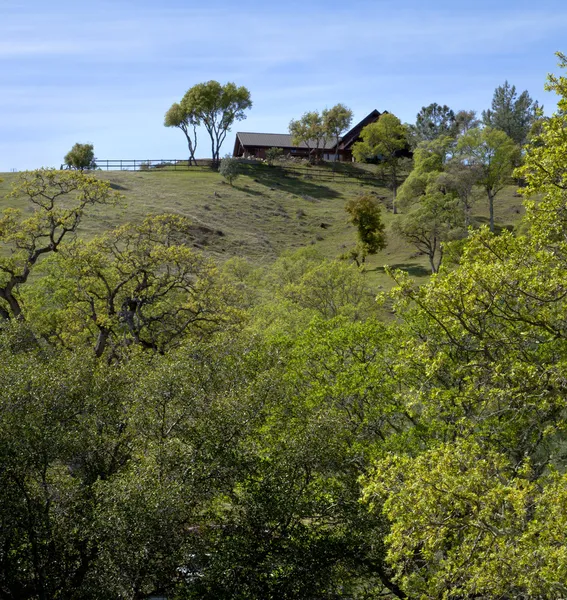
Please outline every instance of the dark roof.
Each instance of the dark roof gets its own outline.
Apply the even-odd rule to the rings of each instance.
[[[308,149],[307,143],[303,142],[299,144],[294,144],[292,140],[292,136],[288,134],[258,133],[244,132],[238,132],[236,135],[238,139],[243,147],[260,147],[295,148],[303,148]],[[328,140],[325,145],[320,146],[321,149],[331,149],[335,147],[334,141]]]
[[[259,133],[245,132],[237,132],[236,136],[234,152],[235,156],[240,144],[243,149],[253,147],[258,147],[269,148],[273,147],[287,149],[295,148],[308,149],[307,143],[303,142],[298,145],[294,144],[290,134]],[[382,113],[375,109],[341,138],[339,144],[339,149],[344,150],[350,150],[351,146],[359,139],[362,129],[367,125],[375,122],[380,118],[381,114],[387,114],[387,110]],[[335,149],[336,145],[334,140],[329,139],[320,149],[329,151]]]
[[[358,139],[363,128],[371,123],[375,122],[380,118],[381,114],[387,114],[387,110],[382,113],[375,109],[370,113],[361,121],[342,137],[339,146],[341,149],[345,149],[350,148],[354,142]]]

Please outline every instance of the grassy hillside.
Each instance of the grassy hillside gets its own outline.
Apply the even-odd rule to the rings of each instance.
[[[172,212],[190,217],[194,224],[194,245],[218,260],[239,255],[256,264],[268,264],[284,251],[314,244],[326,257],[337,257],[355,242],[355,228],[347,223],[344,205],[347,199],[363,192],[373,192],[383,205],[383,217],[389,229],[394,218],[389,209],[391,193],[375,181],[356,179],[353,175],[362,173],[353,166],[342,166],[344,172],[339,176],[321,178],[306,171],[303,175],[286,176],[285,171],[263,165],[248,165],[246,174],[238,178],[233,187],[225,183],[219,174],[211,171],[175,171],[159,170],[128,172],[97,172],[100,178],[107,181],[125,197],[124,206],[99,208],[84,223],[81,234],[89,237],[123,222],[140,220],[149,214]],[[378,286],[390,287],[391,282],[382,270],[385,264],[407,270],[416,277],[428,277],[427,258],[417,254],[416,250],[389,232],[387,247],[377,255],[369,258],[367,265],[369,278]],[[513,186],[508,186],[496,199],[496,219],[499,227],[511,227],[517,222],[522,211],[521,202]],[[4,180],[0,185],[0,207],[19,206],[18,200],[4,198],[18,174],[8,173],[1,175]],[[478,223],[487,222],[487,201],[481,197],[475,207],[474,216]]]

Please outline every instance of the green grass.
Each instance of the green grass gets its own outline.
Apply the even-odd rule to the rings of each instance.
[[[129,221],[140,221],[147,215],[171,212],[189,217],[195,225],[193,245],[219,261],[237,255],[259,265],[270,263],[284,251],[314,245],[325,257],[336,258],[355,242],[355,228],[348,223],[344,206],[347,199],[364,192],[373,192],[383,206],[382,214],[388,230],[388,246],[377,255],[368,257],[366,266],[370,282],[377,288],[389,289],[393,283],[383,270],[384,265],[401,268],[418,278],[426,278],[429,274],[427,257],[417,254],[416,249],[389,232],[394,218],[389,208],[391,193],[375,181],[358,180],[349,176],[360,172],[354,165],[341,165],[341,174],[320,180],[306,169],[302,176],[286,176],[282,170],[264,165],[247,166],[248,174],[240,176],[231,188],[219,174],[211,171],[177,171],[159,170],[128,172],[97,172],[98,177],[111,183],[112,187],[125,197],[124,205],[117,207],[97,207],[83,223],[80,235],[91,237],[105,230]],[[510,185],[498,195],[495,203],[497,226],[510,228],[516,224],[523,211],[520,197],[515,194],[516,188]],[[21,206],[21,200],[4,198],[18,174],[9,173],[0,175],[4,180],[0,185],[0,207]],[[475,205],[474,218],[477,223],[488,222],[487,201],[481,197]]]

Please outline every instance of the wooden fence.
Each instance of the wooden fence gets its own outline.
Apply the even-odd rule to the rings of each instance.
[[[332,163],[311,166],[291,163],[270,166],[264,163],[242,160],[241,165],[241,173],[256,177],[269,177],[273,176],[312,179],[318,181],[345,181],[353,179],[373,185],[383,185],[382,180],[373,173],[356,168],[349,164]],[[178,170],[183,171],[210,171],[214,166],[212,159],[197,159],[197,164],[189,164],[189,160],[181,159],[97,159],[96,164],[98,169],[109,171],[145,171],[149,172]]]
[[[210,170],[214,162],[210,159],[197,159],[197,164],[189,164],[189,160],[169,159],[96,159],[96,164],[98,169],[109,171],[144,171],[167,170]]]

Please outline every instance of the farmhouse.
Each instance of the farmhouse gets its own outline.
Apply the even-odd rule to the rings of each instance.
[[[265,158],[266,151],[270,148],[281,148],[285,155],[296,157],[309,157],[309,147],[304,142],[298,145],[294,145],[290,134],[257,133],[243,132],[237,132],[233,154],[234,157],[258,158]],[[352,162],[352,147],[355,142],[360,140],[360,133],[366,125],[376,122],[383,113],[373,110],[339,140],[338,149],[339,160],[343,162]],[[335,140],[328,140],[319,151],[324,160],[334,160],[337,150]]]

